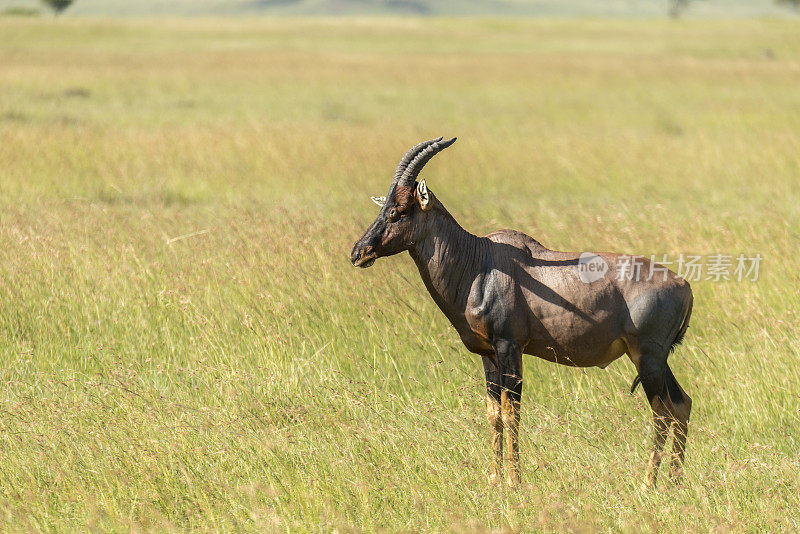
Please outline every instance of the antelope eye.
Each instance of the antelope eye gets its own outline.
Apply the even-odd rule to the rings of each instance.
[[[388,211],[387,215],[387,219],[388,221],[392,222],[397,219],[398,213],[397,209],[393,207]]]

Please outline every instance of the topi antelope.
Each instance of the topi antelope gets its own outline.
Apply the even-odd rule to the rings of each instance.
[[[378,216],[352,248],[351,261],[357,267],[370,267],[377,258],[409,251],[432,298],[457,331],[466,349],[482,357],[485,372],[492,455],[490,482],[499,483],[502,474],[504,430],[506,434],[507,483],[512,487],[519,484],[519,456],[518,433],[522,387],[522,354],[530,354],[552,362],[575,367],[604,367],[627,353],[638,371],[630,393],[641,383],[653,412],[654,442],[645,475],[645,485],[653,487],[670,426],[674,436],[670,475],[676,482],[681,476],[692,400],[679,385],[667,363],[668,354],[681,342],[689,323],[694,298],[688,283],[667,269],[638,256],[633,259],[640,269],[656,276],[619,275],[621,265],[632,257],[608,253],[582,254],[550,250],[523,233],[503,229],[480,238],[463,229],[418,176],[424,165],[436,154],[456,141],[438,139],[418,144],[405,154],[398,166],[387,196],[372,199],[381,206]]]

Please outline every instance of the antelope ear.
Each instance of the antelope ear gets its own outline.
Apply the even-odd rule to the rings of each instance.
[[[378,197],[370,196],[371,200],[376,204],[381,207],[385,204],[386,198],[385,196]]]
[[[429,194],[425,181],[421,180],[417,185],[416,192],[419,203],[422,210],[425,211],[430,208],[429,199],[430,201]]]

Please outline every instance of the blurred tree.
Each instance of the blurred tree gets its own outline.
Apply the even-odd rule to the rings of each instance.
[[[800,0],[775,0],[776,4],[785,6],[790,7],[797,11],[800,10]]]
[[[44,4],[51,8],[56,15],[58,15],[72,4],[74,0],[41,0]]]
[[[679,18],[683,12],[688,6],[690,0],[669,0],[669,16],[672,18]]]

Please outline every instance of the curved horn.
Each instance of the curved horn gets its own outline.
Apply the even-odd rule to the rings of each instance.
[[[416,155],[412,161],[407,166],[400,177],[398,185],[407,186],[413,185],[419,173],[427,162],[437,153],[453,144],[457,138],[454,138],[444,141],[440,138],[429,145]]]
[[[397,167],[394,177],[393,182],[397,182],[400,178],[408,165],[419,153],[430,145],[431,145],[442,140],[442,136],[437,139],[426,141],[416,145],[410,149],[408,151],[400,161]]]

